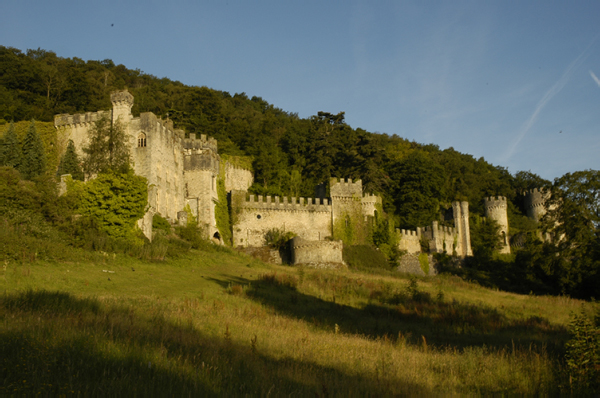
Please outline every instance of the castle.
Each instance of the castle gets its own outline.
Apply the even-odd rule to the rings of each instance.
[[[319,262],[341,262],[341,240],[348,242],[364,241],[369,226],[383,214],[381,197],[364,193],[361,180],[341,180],[333,177],[329,182],[330,197],[325,197],[323,186],[318,187],[315,198],[278,197],[249,195],[247,191],[254,181],[251,171],[223,161],[217,152],[217,140],[203,135],[190,134],[187,139],[183,130],[174,129],[171,120],[162,120],[151,112],[141,113],[139,117],[132,117],[133,96],[126,90],[111,93],[112,110],[71,115],[67,114],[56,115],[54,123],[60,137],[73,140],[79,155],[89,142],[89,132],[95,122],[104,117],[123,126],[130,149],[132,166],[135,173],[148,179],[148,213],[137,223],[147,238],[152,239],[152,217],[156,212],[174,224],[186,222],[189,210],[210,238],[222,241],[215,214],[215,207],[223,198],[218,195],[217,184],[221,181],[230,197],[230,204],[232,243],[235,247],[255,247],[264,245],[266,233],[273,230],[293,232],[297,236],[292,243],[292,263]],[[431,252],[446,252],[462,257],[472,255],[469,222],[469,207],[467,202],[453,202],[452,207],[454,227],[439,226],[438,221],[414,231],[396,230],[399,240],[398,248],[409,253],[421,253],[423,241],[427,243]],[[503,239],[502,253],[510,253],[506,197],[492,197],[485,200],[486,216],[499,222]],[[532,216],[539,217],[538,197],[531,193]]]
[[[99,119],[106,117],[113,123],[120,123],[124,128],[130,150],[132,165],[135,173],[147,178],[149,184],[148,201],[149,207],[147,213],[138,223],[139,227],[148,238],[152,239],[152,216],[157,213],[174,223],[188,215],[183,210],[188,207],[209,236],[220,239],[215,216],[215,206],[219,199],[217,192],[217,179],[220,173],[221,162],[217,150],[217,143],[215,139],[200,135],[191,134],[186,139],[184,131],[175,129],[171,121],[159,119],[151,112],[142,113],[136,119],[132,115],[133,97],[128,91],[119,91],[111,94],[112,110],[73,115],[63,114],[55,116],[54,124],[60,134],[73,141],[80,156],[82,148],[88,145],[90,130]],[[226,189],[248,189],[254,180],[251,172],[226,163],[224,172]]]

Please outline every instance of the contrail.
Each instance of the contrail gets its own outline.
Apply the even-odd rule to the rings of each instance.
[[[520,133],[504,154],[504,161],[505,161],[511,158],[519,144],[537,120],[539,114],[550,100],[563,89],[572,74],[588,56],[591,47],[599,36],[596,36],[588,46],[567,68],[555,84],[549,89],[538,103],[533,113],[522,126]],[[598,82],[597,78],[593,76],[597,82]]]
[[[594,81],[598,84],[599,88],[600,86],[600,79],[590,70],[589,72]]]

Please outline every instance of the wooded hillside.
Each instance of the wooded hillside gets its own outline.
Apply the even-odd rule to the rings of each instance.
[[[366,191],[383,195],[385,212],[398,216],[396,225],[408,228],[426,225],[435,219],[444,222],[444,210],[449,208],[452,200],[468,200],[473,213],[483,214],[482,201],[484,196],[499,195],[507,196],[512,203],[509,213],[515,227],[519,225],[520,191],[539,185],[542,179],[529,173],[519,173],[514,177],[504,168],[456,151],[452,148],[442,150],[434,144],[424,145],[398,137],[372,133],[361,129],[355,129],[345,123],[344,113],[334,114],[322,112],[307,119],[299,118],[297,114],[284,111],[256,96],[250,98],[244,93],[233,94],[204,87],[193,87],[165,78],[159,78],[114,63],[109,59],[98,61],[59,57],[53,52],[39,49],[25,51],[0,46],[0,115],[5,122],[27,120],[52,121],[55,114],[84,112],[110,108],[110,91],[127,88],[135,97],[134,115],[149,111],[174,121],[175,125],[188,133],[207,134],[218,139],[220,154],[252,156],[256,182],[251,190],[256,193],[289,196],[313,196],[315,185],[332,177],[362,179]]]

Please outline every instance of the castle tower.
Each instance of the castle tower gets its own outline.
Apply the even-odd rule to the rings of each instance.
[[[469,211],[468,202],[465,201],[461,202],[456,201],[452,203],[453,211],[453,216],[458,238],[456,250],[457,254],[462,257],[467,256],[473,256],[471,245],[470,236]]]
[[[510,247],[508,239],[509,226],[507,212],[507,202],[506,197],[499,196],[497,197],[489,197],[484,199],[485,216],[489,219],[495,220],[500,227],[500,234],[502,238],[502,246],[499,252],[505,254],[510,254]]]
[[[546,212],[545,202],[549,199],[550,193],[542,189],[535,188],[525,193],[524,202],[524,206],[528,217],[536,221],[538,221],[543,217]]]
[[[360,240],[361,236],[355,236],[354,232],[362,230],[364,222],[362,212],[362,180],[358,180],[354,182],[350,179],[345,180],[336,178],[330,178],[330,190],[332,209],[332,236],[336,239],[342,239],[345,243],[350,244]]]
[[[112,121],[113,123],[120,119],[120,120],[126,127],[132,118],[131,111],[134,101],[134,97],[126,90],[121,91],[116,91],[111,93],[111,101],[113,106],[112,115]]]

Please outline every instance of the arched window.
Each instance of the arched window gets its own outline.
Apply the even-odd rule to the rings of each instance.
[[[146,147],[146,134],[142,132],[138,135],[138,147]]]

